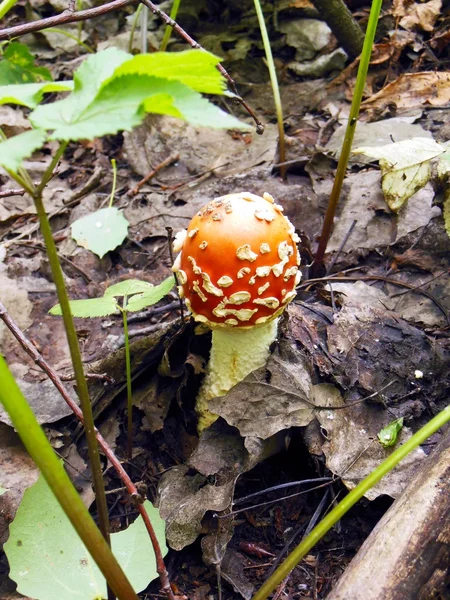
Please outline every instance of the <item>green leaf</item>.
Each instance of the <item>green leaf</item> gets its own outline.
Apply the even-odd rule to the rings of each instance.
[[[450,239],[450,193],[446,193],[446,198],[444,204],[444,208],[443,212],[445,228],[448,236]]]
[[[24,84],[4,85],[0,86],[0,105],[8,103],[26,106],[30,108],[34,108],[39,104],[46,93],[64,91],[71,91],[73,88],[73,81],[65,81],[63,82],[55,82],[33,83]]]
[[[34,151],[42,146],[46,138],[46,131],[35,129],[12,137],[0,143],[0,165],[9,170],[15,172],[18,170],[23,160],[31,156]]]
[[[142,75],[124,75],[112,79],[103,87],[87,108],[78,102],[76,92],[60,102],[39,106],[29,117],[34,126],[54,130],[51,139],[66,140],[89,139],[115,133],[122,130],[129,131],[142,122],[146,112],[150,112],[184,118],[190,122],[222,128],[247,128],[249,127],[203,99],[201,95],[178,82]]]
[[[223,94],[226,88],[225,80],[216,67],[220,62],[220,58],[208,52],[201,50],[188,50],[181,52],[158,52],[150,54],[140,54],[120,66],[113,76],[134,75],[146,75],[180,82],[196,92],[215,94]]]
[[[175,282],[173,275],[172,275],[159,284],[143,294],[135,295],[130,298],[127,304],[127,308],[129,312],[135,312],[143,309],[156,303],[169,293],[174,286]]]
[[[90,250],[96,254],[101,258],[109,251],[114,249],[121,244],[127,235],[129,223],[118,209],[114,207],[108,207],[76,220],[71,226],[72,236],[79,245]]]
[[[45,80],[52,81],[52,76],[49,70],[43,67],[39,67],[35,66],[34,59],[27,46],[18,42],[12,42],[7,45],[3,55],[3,59],[0,63],[0,85],[5,85],[19,83],[28,83]]]
[[[10,576],[18,585],[18,590],[21,594],[42,600],[97,600],[106,598],[106,582],[92,558],[85,548],[73,527],[53,495],[42,476],[40,476],[37,482],[25,491],[23,498],[10,529],[10,537],[4,547],[10,566]],[[138,517],[134,523],[125,530],[111,535],[112,550],[137,593],[146,588],[150,582],[157,577],[155,558],[149,537],[142,518]],[[144,505],[153,525],[163,553],[167,553],[164,534],[164,521],[160,518],[159,513],[147,500]]]
[[[69,302],[71,308],[72,316],[80,318],[88,318],[103,317],[115,314],[119,312],[115,299],[112,297],[105,297],[77,300],[73,300]],[[49,314],[56,316],[61,316],[62,312],[60,304],[58,304],[49,309]]]
[[[398,433],[402,430],[404,418],[402,417],[391,422],[377,434],[378,439],[383,447],[390,447],[395,445],[397,441]]]
[[[4,487],[0,486],[0,496],[7,492],[9,490],[6,488],[2,488]]]
[[[146,292],[154,288],[153,284],[148,282],[135,279],[128,279],[130,280],[125,280],[112,285],[105,290],[104,297],[117,297],[130,296],[139,293]]]

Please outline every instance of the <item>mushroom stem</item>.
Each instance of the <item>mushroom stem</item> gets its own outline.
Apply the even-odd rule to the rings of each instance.
[[[200,432],[217,420],[218,416],[210,412],[208,408],[209,403],[213,398],[225,395],[231,388],[241,381],[251,372],[264,366],[268,358],[271,344],[276,339],[277,333],[278,317],[264,324],[250,328],[235,328],[231,329],[215,328],[212,333],[212,344],[210,358],[203,381],[196,400],[196,411],[198,415],[198,431]]]

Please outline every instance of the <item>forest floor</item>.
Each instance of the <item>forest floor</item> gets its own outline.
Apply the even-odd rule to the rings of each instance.
[[[378,162],[361,154],[352,156],[327,253],[325,274],[313,281],[308,268],[315,251],[335,172],[359,61],[349,61],[308,1],[266,3],[266,12],[281,88],[287,148],[285,181],[280,177],[275,109],[252,2],[182,1],[179,23],[208,50],[220,56],[242,95],[265,125],[264,135],[198,128],[169,117],[151,116],[133,132],[70,145],[46,191],[45,200],[71,300],[98,297],[111,284],[130,277],[158,284],[172,272],[166,228],[183,229],[199,208],[215,197],[238,191],[272,194],[299,232],[303,275],[298,294],[282,324],[277,345],[265,369],[231,390],[220,420],[198,440],[192,407],[210,345],[209,335],[194,335],[193,325],[182,319],[174,292],[146,312],[130,318],[134,401],[134,453],[127,466],[131,478],[146,487],[151,502],[170,495],[170,506],[160,505],[168,527],[168,571],[180,594],[192,600],[217,599],[219,579],[223,599],[250,598],[274,568],[322,516],[391,451],[378,444],[377,433],[395,418],[405,418],[400,444],[448,403],[450,376],[450,242],[444,220],[445,185],[434,176],[397,212],[390,210],[383,196]],[[430,2],[426,16],[412,2],[385,2],[354,147],[377,146],[421,137],[444,143],[450,139],[449,3]],[[70,376],[71,366],[62,320],[47,313],[57,301],[33,203],[25,194],[0,197],[0,298],[28,338],[61,375]],[[280,598],[325,598],[355,553],[440,437],[437,433],[350,511],[293,571],[280,590]],[[90,381],[96,424],[120,459],[126,456],[126,399],[121,316],[75,321],[87,372],[105,376]],[[0,348],[58,453],[64,458],[87,505],[94,501],[86,459],[86,447],[76,421],[50,381],[1,323]],[[11,491],[0,497],[0,542],[4,542],[24,490],[37,480],[37,471],[0,408],[0,485]],[[126,241],[102,259],[75,244],[69,228],[75,220],[107,204],[112,184],[111,158],[118,162],[118,178],[115,202],[130,224]],[[39,64],[50,69],[55,79],[69,79],[87,53],[72,39],[51,31],[22,37]],[[95,48],[128,47],[133,11],[132,7],[82,24],[82,42]],[[137,515],[113,469],[104,464],[112,528],[123,529]],[[26,109],[0,106],[0,126],[8,136],[27,129]],[[0,553],[0,599],[23,598],[14,589],[5,555]],[[25,164],[37,180],[50,160],[51,143]],[[32,1],[34,18],[58,13],[62,9],[58,1]],[[26,22],[31,8],[20,1],[6,19],[8,26]],[[149,47],[156,50],[165,28],[150,14]],[[348,2],[355,17],[363,26],[368,22],[369,2]],[[241,119],[249,117],[228,98],[221,105]],[[155,580],[140,598],[160,598],[159,582]],[[135,192],[137,183],[165,161],[165,165]],[[173,37],[168,51],[185,50],[185,43]],[[0,192],[17,187],[2,173]],[[262,377],[271,389],[262,395],[254,390]],[[220,565],[213,565],[219,546],[222,552]],[[330,410],[311,410],[311,401]],[[66,30],[78,35],[77,23]],[[312,490],[305,494],[304,479]]]

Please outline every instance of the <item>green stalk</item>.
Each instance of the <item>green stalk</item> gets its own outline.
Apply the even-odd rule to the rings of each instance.
[[[278,129],[279,133],[279,162],[283,164],[286,160],[285,155],[285,140],[284,133],[283,116],[281,100],[276,71],[273,59],[270,42],[263,14],[261,7],[260,0],[254,0],[254,3],[263,42],[271,83],[273,96],[276,109]],[[286,176],[286,166],[281,166],[280,171],[281,176],[284,180]]]
[[[132,53],[134,36],[139,19],[141,11],[142,11],[143,5],[141,2],[138,6],[136,11],[134,17],[130,33],[130,37],[129,41],[128,48],[129,53]]]
[[[289,555],[286,559],[267,581],[263,585],[254,596],[252,600],[265,600],[272,591],[284,580],[300,561],[311,549],[346,513],[352,507],[363,497],[365,493],[377,483],[413,450],[433,434],[450,421],[450,404],[418,431],[402,445],[394,451],[341,501],[309,534]]]
[[[123,318],[123,323],[125,346],[126,381],[127,391],[127,456],[130,461],[132,457],[133,434],[132,427],[132,394],[131,371],[130,349],[128,328],[127,313],[127,296],[124,296],[123,303],[123,307],[121,310]]]
[[[0,355],[0,400],[10,417],[13,424],[28,452],[42,473],[52,491],[110,586],[120,600],[138,600],[137,596],[106,542],[89,513],[38,423],[31,409],[10,372],[4,359]]]
[[[15,5],[17,2],[17,0],[3,0],[0,4],[0,19],[4,17]]]
[[[47,32],[51,32],[62,35],[68,38],[73,40],[80,46],[84,48],[87,52],[92,53],[96,53],[93,49],[81,40],[81,32],[78,31],[78,37],[63,29],[52,27],[46,29]]]
[[[84,419],[84,424],[96,499],[99,521],[99,526],[105,538],[109,543],[109,520],[102,472],[98,447],[94,429],[93,415],[76,332],[72,317],[64,279],[50,225],[43,203],[42,192],[51,177],[58,162],[67,146],[67,142],[63,142],[54,156],[39,185],[32,194],[39,219],[41,232],[43,236],[59,302],[61,306],[62,314],[76,380],[77,390]]]
[[[167,46],[170,39],[173,28],[169,25],[167,25],[164,34],[159,50],[162,52],[166,51]],[[181,4],[181,0],[174,0],[172,8],[170,14],[170,18],[175,21],[176,20],[180,4]]]
[[[314,261],[313,270],[313,275],[322,265],[326,248],[331,232],[335,214],[346,172],[349,157],[359,115],[361,102],[365,84],[380,11],[382,4],[382,0],[373,0],[361,55],[350,112],[343,143],[332,190],[323,225],[318,248]]]
[[[111,163],[113,172],[113,179],[111,193],[108,208],[111,208],[113,204],[114,199],[116,190],[117,178],[117,172],[116,161],[115,159],[111,159]]]

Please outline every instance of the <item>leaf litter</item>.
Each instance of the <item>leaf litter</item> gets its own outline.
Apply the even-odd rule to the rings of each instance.
[[[148,474],[152,489],[158,482],[161,510],[167,519],[169,545],[181,549],[201,535],[204,562],[222,570],[224,579],[236,590],[226,597],[252,597],[249,571],[242,572],[243,557],[232,546],[242,531],[284,544],[286,534],[276,538],[274,520],[284,518],[293,527],[298,506],[288,502],[262,513],[252,522],[251,511],[243,522],[221,519],[222,527],[212,515],[232,510],[236,490],[251,489],[256,472],[258,490],[276,477],[270,472],[267,479],[256,470],[280,455],[295,465],[290,478],[299,479],[307,472],[297,458],[299,440],[309,448],[318,471],[326,468],[351,488],[393,449],[381,447],[376,435],[395,418],[404,418],[406,424],[398,436],[399,445],[442,404],[448,382],[449,353],[445,319],[433,300],[384,281],[323,281],[322,286],[299,292],[302,303],[291,306],[278,343],[265,369],[254,373],[213,404],[222,418],[197,441],[191,408],[208,354],[208,335],[194,335],[193,329],[163,324],[177,314],[172,309],[149,316],[157,331],[132,343],[133,388],[135,392],[136,464]],[[271,170],[277,160],[274,112],[262,62],[252,57],[254,82],[245,89],[246,97],[269,121],[264,137],[203,129],[166,117],[148,117],[144,125],[120,139],[81,145],[51,183],[45,198],[64,255],[89,275],[87,281],[68,264],[64,265],[70,296],[79,299],[100,297],[110,285],[129,277],[157,284],[169,275],[170,264],[165,239],[167,226],[182,228],[199,207],[215,196],[251,186],[254,193],[269,192],[281,202],[298,230],[306,233],[314,249],[336,164],[331,157],[321,172],[315,146],[319,141],[330,150],[338,149],[337,137],[326,144],[337,122],[326,107],[331,102],[344,107],[347,83],[325,95],[324,80],[300,81],[286,74],[281,87],[293,163],[285,184]],[[450,311],[448,276],[439,277],[448,267],[448,239],[444,231],[441,200],[430,183],[422,188],[395,215],[383,198],[380,173],[366,160],[365,171],[356,165],[347,176],[339,215],[327,250],[336,257],[335,276],[341,268],[363,266],[363,273],[389,277],[430,291]],[[385,84],[371,83],[373,93],[365,100],[363,118],[379,120],[358,125],[364,137],[357,146],[383,145],[411,138],[432,136],[422,128],[423,115],[400,114],[404,108],[446,105],[448,72],[432,70],[401,73],[396,63],[417,43],[416,28],[427,32],[439,14],[439,3],[396,3],[409,35],[401,31],[387,42],[396,54],[392,72],[384,81],[383,61],[374,67]],[[45,314],[56,301],[41,250],[34,250],[34,265],[19,258],[32,250],[11,244],[12,238],[33,228],[34,211],[27,200],[17,197],[14,202],[0,201],[1,231],[6,243],[5,278],[16,283],[25,301],[34,305],[14,316],[25,316],[21,327],[66,373],[69,366],[60,321]],[[125,245],[98,261],[68,242],[68,226],[75,207],[83,207],[86,195],[66,206],[97,169],[107,171],[111,154],[121,156],[117,204],[131,224]],[[108,340],[120,337],[120,320],[113,316],[77,325],[88,370],[106,378],[89,381],[97,418],[105,426],[113,424],[111,436],[119,451],[123,442],[118,432],[125,379],[122,348],[110,355]],[[218,36],[216,42],[240,70],[259,42],[247,44],[240,28],[248,27],[250,7],[241,22]],[[281,34],[291,62],[309,62],[286,32],[292,12],[296,19],[311,18],[311,4],[277,3],[277,34]],[[368,495],[371,499],[380,493],[397,497],[428,451],[425,447]],[[175,151],[179,161],[162,171],[141,189],[141,194],[132,200],[125,195],[137,181]],[[42,410],[42,422],[59,427],[56,394]],[[110,178],[106,175],[92,194],[97,209],[108,195]],[[38,180],[49,157],[42,154],[27,163]],[[27,363],[24,378],[40,385],[43,377]],[[198,571],[205,592],[189,596],[203,599],[212,590],[205,572]],[[322,45],[313,49],[309,61],[331,54],[333,48]],[[8,115],[10,127],[25,127],[17,116]],[[183,572],[176,581],[189,587],[192,577]],[[20,349],[7,348],[7,354],[16,364]],[[19,451],[12,444],[2,465]],[[48,282],[48,290],[37,287],[38,275]],[[117,483],[109,469],[106,480],[114,488]],[[71,443],[66,427],[61,423],[65,444]],[[7,293],[13,315],[16,295]],[[420,252],[431,257],[431,264],[420,258]],[[334,541],[347,542],[336,531]],[[0,507],[8,497],[9,491],[0,497]],[[421,380],[415,377],[418,367],[423,373]],[[4,176],[2,190],[10,187]],[[315,408],[332,404],[334,409]]]

